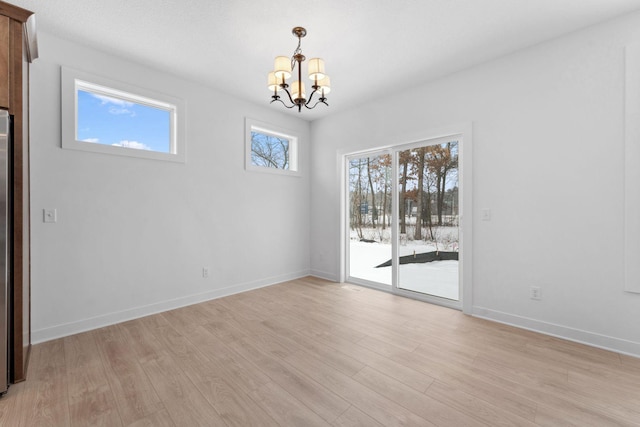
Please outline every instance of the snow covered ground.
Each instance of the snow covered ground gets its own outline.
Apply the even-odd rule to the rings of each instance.
[[[399,275],[399,287],[405,289],[442,297],[454,300],[459,300],[458,271],[458,261],[433,261],[435,262],[407,264],[400,266]],[[353,231],[350,242],[350,255],[349,270],[350,276],[385,284],[391,286],[392,282],[392,267],[375,267],[391,259],[391,243],[369,243],[360,241]],[[432,242],[416,241],[411,240],[399,246],[400,256],[436,251],[436,247]],[[439,250],[448,250],[457,249],[457,245],[452,240],[457,241],[457,227],[446,227],[447,240],[447,245],[439,244]]]

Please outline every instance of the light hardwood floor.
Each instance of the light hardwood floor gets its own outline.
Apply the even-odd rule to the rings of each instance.
[[[467,316],[460,312],[351,285],[337,284],[314,278],[305,278],[128,322],[34,346],[27,381],[13,386],[0,403],[0,426],[275,426],[535,426],[640,426],[640,360]]]

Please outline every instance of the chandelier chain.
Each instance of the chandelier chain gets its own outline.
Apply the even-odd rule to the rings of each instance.
[[[293,70],[295,67],[296,62],[295,57],[297,55],[302,54],[301,43],[301,38],[303,38],[299,36],[298,39],[298,44],[296,49],[295,49],[291,58],[291,69]]]

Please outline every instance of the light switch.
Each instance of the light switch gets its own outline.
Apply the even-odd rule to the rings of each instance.
[[[490,221],[491,219],[491,210],[489,209],[482,209],[481,213],[481,217],[483,221]]]
[[[55,209],[43,209],[43,221],[46,223],[53,223],[57,222],[57,210]]]

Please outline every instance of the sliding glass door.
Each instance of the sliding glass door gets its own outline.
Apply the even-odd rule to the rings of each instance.
[[[397,152],[398,164],[397,180],[398,190],[399,223],[398,246],[398,273],[397,288],[456,301],[459,300],[459,257],[458,140],[447,140],[404,150]]]
[[[348,219],[349,229],[348,242],[349,276],[354,278],[388,286],[392,286],[392,275],[391,268],[379,268],[380,264],[391,261],[392,249],[391,217],[392,197],[392,182],[391,178],[392,162],[391,153],[380,152],[348,158]]]
[[[448,301],[442,303],[458,306],[461,299],[460,266],[460,222],[461,204],[459,178],[459,154],[462,141],[458,136],[434,139],[346,157],[346,201],[347,247],[346,252],[347,280],[422,299]]]

